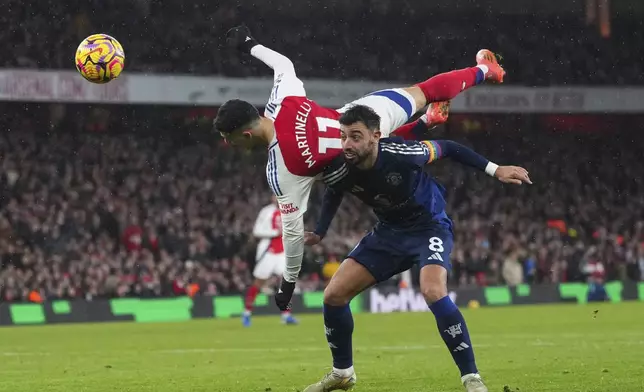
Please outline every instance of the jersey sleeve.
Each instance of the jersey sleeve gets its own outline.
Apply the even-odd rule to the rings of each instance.
[[[283,277],[286,282],[295,282],[300,272],[304,250],[304,215],[306,211],[311,191],[315,178],[300,176],[291,173],[286,169],[281,152],[269,155],[269,160],[267,174],[267,179],[270,187],[277,198],[281,215],[282,225],[282,238],[286,260],[286,266]]]
[[[449,140],[427,140],[422,142],[427,148],[430,153],[428,159],[428,163],[444,157],[448,157],[464,165],[476,168],[482,171],[488,171],[488,166],[491,162],[486,158],[469,148],[456,142]]]
[[[445,157],[448,157],[462,164],[479,169],[486,172],[490,161],[485,158],[471,149],[465,146],[450,140],[435,140],[413,141],[404,140],[397,138],[383,139],[381,146],[382,150],[398,156],[398,159],[411,162],[420,167]]]
[[[289,183],[286,181],[282,181],[281,194],[277,195],[278,200],[282,217],[282,237],[286,261],[286,266],[283,277],[288,282],[295,282],[299,274],[301,268],[304,250],[304,215],[306,211],[312,185],[315,180],[313,177],[301,177],[292,175],[289,177],[297,177],[296,181]]]
[[[305,97],[306,93],[302,82],[297,76],[292,61],[285,56],[262,45],[257,45],[250,50],[252,55],[263,62],[274,70],[274,83],[265,111],[265,116],[274,119],[277,115],[278,109],[283,99],[289,96]]]
[[[425,142],[405,140],[401,138],[388,138],[381,140],[380,147],[382,151],[396,156],[400,160],[409,162],[419,167],[424,167],[427,163],[439,158],[433,157],[438,152],[431,149]]]
[[[325,236],[331,224],[333,219],[339,208],[343,199],[343,192],[332,188],[333,187],[327,187],[324,194],[322,204],[321,212],[316,226],[315,233],[322,237]]]

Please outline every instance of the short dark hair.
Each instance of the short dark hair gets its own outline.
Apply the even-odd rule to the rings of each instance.
[[[213,127],[215,132],[230,133],[239,130],[245,127],[249,127],[252,123],[260,118],[259,113],[255,106],[245,101],[237,99],[233,99],[226,102],[221,106],[213,123]]]
[[[370,107],[362,105],[355,105],[351,107],[340,116],[339,121],[341,125],[350,125],[354,124],[358,122],[362,122],[368,129],[372,131],[379,130],[380,126],[380,118],[378,114]]]

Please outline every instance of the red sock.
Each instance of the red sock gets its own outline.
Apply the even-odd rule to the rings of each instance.
[[[420,120],[405,124],[393,131],[393,136],[401,137],[407,140],[422,140],[427,129],[426,124]]]
[[[428,104],[432,102],[438,102],[451,100],[464,90],[478,83],[477,73],[483,74],[479,67],[471,67],[436,75],[425,81],[417,84],[417,85],[423,92],[427,100]]]
[[[253,306],[256,298],[259,293],[259,288],[254,285],[247,290],[245,298],[245,309],[249,312],[253,311]]]

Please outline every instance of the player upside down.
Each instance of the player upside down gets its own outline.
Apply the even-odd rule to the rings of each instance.
[[[292,62],[286,57],[258,43],[244,25],[231,29],[227,34],[227,43],[237,49],[258,58],[274,70],[274,85],[264,112],[264,116],[260,116],[253,104],[239,100],[229,100],[220,108],[213,127],[230,143],[247,148],[268,146],[267,181],[278,200],[282,217],[282,232],[286,264],[285,272],[275,300],[280,310],[287,312],[301,267],[304,245],[304,227],[303,216],[306,211],[311,189],[316,177],[342,150],[338,118],[350,107],[357,104],[369,106],[380,116],[380,132],[386,137],[407,122],[413,115],[430,103],[448,101],[464,90],[485,81],[502,83],[505,72],[496,61],[493,53],[482,49],[476,56],[477,66],[440,74],[410,87],[378,91],[350,103],[338,110],[324,108],[307,98],[302,81],[298,79]]]
[[[320,381],[306,388],[303,392],[322,392],[351,389],[356,382],[352,353],[352,336],[354,325],[349,303],[358,294],[368,288],[418,264],[420,268],[420,289],[435,317],[439,332],[461,373],[461,381],[468,392],[488,392],[487,388],[479,375],[467,325],[460,311],[448,295],[447,280],[453,243],[452,223],[445,211],[444,188],[423,169],[425,165],[443,157],[449,157],[463,164],[477,168],[505,183],[519,184],[531,182],[526,169],[513,166],[498,166],[466,147],[451,141],[405,141],[399,138],[381,139],[379,115],[369,107],[358,105],[346,110],[339,119],[344,156],[337,157],[325,170],[323,178],[327,185],[320,217],[314,233],[306,233],[306,245],[317,244],[324,237],[345,193],[351,193],[372,208],[378,219],[375,228],[360,241],[343,262],[324,291],[324,320],[326,337],[333,356],[333,370]]]

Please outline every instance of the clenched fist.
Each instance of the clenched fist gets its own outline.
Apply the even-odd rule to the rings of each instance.
[[[282,279],[280,286],[277,293],[274,298],[275,298],[275,302],[279,309],[283,312],[291,310],[291,301],[295,287],[295,283],[287,282],[286,280]]]
[[[259,43],[252,36],[248,27],[244,25],[241,25],[230,29],[226,32],[226,44],[230,47],[238,50],[243,52],[250,53],[250,49]]]

